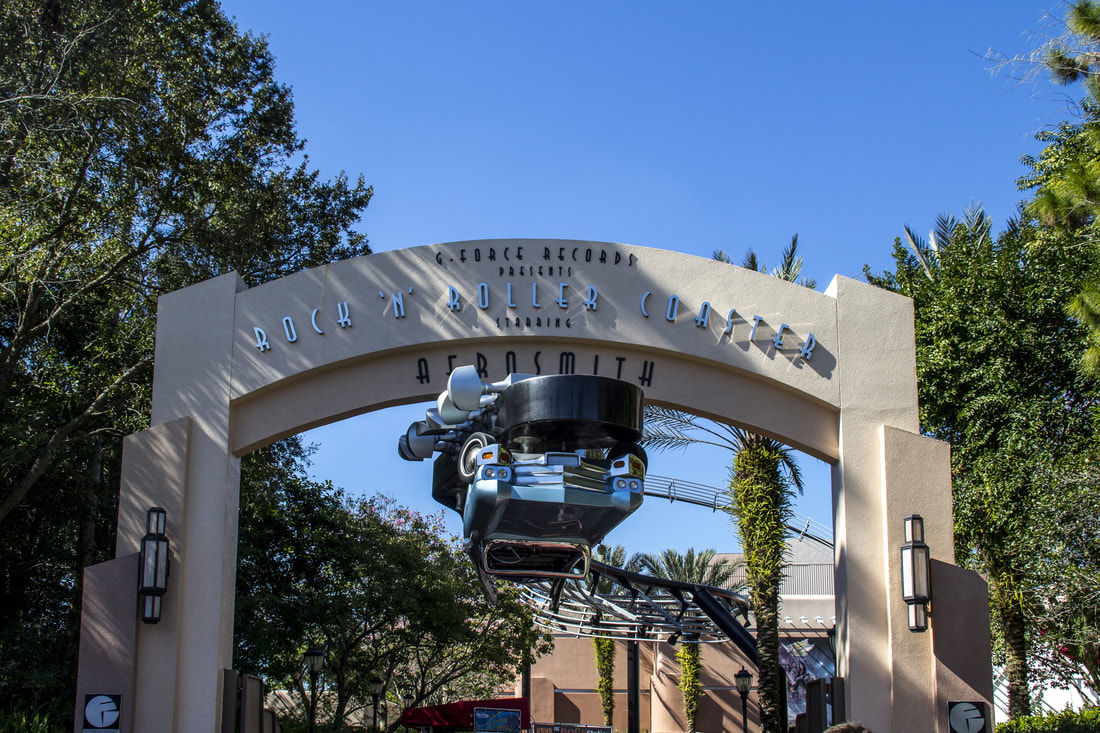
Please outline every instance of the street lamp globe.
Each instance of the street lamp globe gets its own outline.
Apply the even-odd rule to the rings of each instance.
[[[306,650],[304,657],[306,666],[310,673],[316,675],[321,671],[324,663],[324,651],[317,647],[311,647]]]

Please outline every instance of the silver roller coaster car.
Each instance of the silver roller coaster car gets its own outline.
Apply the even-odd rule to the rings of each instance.
[[[642,504],[647,458],[637,442],[641,438],[643,392],[630,383],[604,377],[580,375],[511,376],[499,383],[484,383],[473,365],[453,370],[446,389],[423,421],[414,422],[399,440],[399,453],[407,460],[420,461],[435,455],[432,498],[463,515],[463,536],[487,592],[493,595],[492,577],[505,577],[522,583],[551,578],[583,578],[588,574],[591,548]]]

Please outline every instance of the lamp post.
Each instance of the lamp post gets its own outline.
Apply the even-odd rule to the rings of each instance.
[[[915,514],[904,517],[904,532],[905,542],[901,548],[902,597],[908,605],[908,623],[910,631],[921,632],[927,630],[927,605],[930,599],[930,580],[929,576],[930,552],[928,545],[924,541],[924,532],[923,517]]]
[[[305,653],[304,659],[308,670],[310,683],[310,700],[308,721],[310,733],[314,733],[315,729],[316,709],[316,698],[317,682],[319,675],[324,663],[324,654],[323,650],[317,647],[310,647]]]
[[[747,696],[752,687],[753,675],[743,667],[735,675],[735,684],[738,692],[741,698],[743,721],[743,733],[747,733]]]
[[[147,510],[147,531],[140,543],[138,589],[141,596],[142,622],[148,624],[154,624],[160,621],[162,597],[166,591],[169,571],[169,542],[166,536],[166,510],[160,507],[152,507]]]
[[[373,718],[373,731],[378,732],[378,706],[379,698],[384,688],[384,681],[376,676],[370,679],[368,685],[372,700]]]
[[[411,692],[407,692],[402,696],[403,706],[403,710],[408,711],[414,705],[415,699]],[[405,726],[407,732],[408,729],[408,725],[406,721]]]

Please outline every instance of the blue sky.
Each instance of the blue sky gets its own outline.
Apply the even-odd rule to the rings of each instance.
[[[824,290],[835,273],[858,278],[865,263],[878,272],[890,266],[891,246],[906,224],[926,233],[939,212],[962,213],[973,201],[983,204],[999,229],[1024,197],[1014,183],[1025,171],[1018,158],[1041,149],[1033,135],[1069,116],[1063,91],[1041,81],[1021,84],[983,59],[989,49],[1010,56],[1031,52],[1062,8],[1049,2],[800,3],[657,2],[326,2],[230,0],[221,4],[243,29],[266,36],[277,62],[276,77],[294,90],[297,120],[312,164],[328,177],[344,171],[375,186],[375,197],[360,224],[375,251],[466,239],[505,237],[547,237],[613,241],[707,256],[721,248],[739,260],[750,247],[770,266],[797,232],[807,274]],[[430,464],[406,464],[396,456],[396,438],[423,409],[401,407],[313,431],[306,438],[319,444],[314,473],[354,492],[381,492],[422,511],[436,511],[430,496]],[[711,546],[730,552],[738,546],[726,517],[652,500],[607,539],[639,551]],[[719,450],[653,456],[650,472],[715,485],[725,482],[729,455]],[[807,489],[799,510],[829,524],[828,467],[806,457]]]

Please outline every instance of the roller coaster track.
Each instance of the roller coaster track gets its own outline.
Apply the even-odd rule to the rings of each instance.
[[[650,640],[691,643],[732,641],[755,666],[758,659],[755,638],[745,627],[752,604],[745,597],[722,588],[675,581],[635,573],[592,561],[587,579],[559,579],[530,582],[521,586],[522,599],[535,610],[537,623],[548,631],[583,636],[641,641]]]
[[[726,504],[725,491],[707,485],[675,478],[646,474],[644,496],[683,502],[703,507],[709,508],[713,511],[724,511]],[[812,541],[833,549],[833,537],[831,528],[807,516],[794,514],[795,521],[788,525],[788,530],[794,536]]]
[[[754,664],[757,659],[755,639],[747,629],[751,605],[747,598],[722,588],[673,581],[630,572],[593,561],[588,578],[547,580],[525,584],[521,588],[524,601],[535,610],[537,622],[548,631],[601,638],[680,641],[686,643],[734,642]],[[709,508],[713,511],[724,510],[724,491],[704,484],[649,474],[646,478],[644,495]],[[833,538],[830,528],[804,515],[796,515],[796,521],[788,525],[791,535],[833,548]]]

